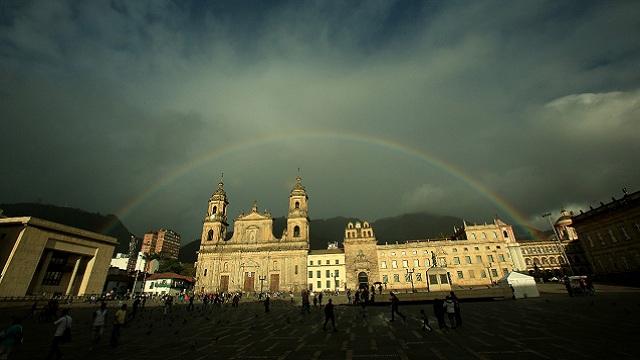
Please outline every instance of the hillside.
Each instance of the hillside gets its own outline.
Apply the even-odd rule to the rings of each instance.
[[[107,235],[117,238],[119,243],[115,250],[117,252],[128,252],[128,246],[130,239],[130,232],[118,218],[114,215],[105,215],[97,213],[92,213],[79,209],[46,204],[32,203],[17,203],[13,204],[0,204],[0,208],[5,216],[32,216],[66,225]]]

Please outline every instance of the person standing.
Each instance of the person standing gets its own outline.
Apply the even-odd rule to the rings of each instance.
[[[440,330],[446,329],[445,316],[444,303],[442,299],[438,298],[436,298],[433,303],[434,309],[434,314],[437,320],[439,328]]]
[[[16,316],[11,316],[12,321],[11,325],[4,330],[0,334],[0,359],[7,359],[16,345],[22,344],[23,334],[23,328],[21,324],[20,319]]]
[[[461,327],[462,323],[461,310],[459,298],[455,295],[454,291],[450,291],[450,296],[452,300],[454,303],[455,317],[456,323],[456,327]]]
[[[444,302],[443,306],[446,312],[447,316],[449,320],[450,326],[453,329],[457,328],[456,327],[455,308],[455,304],[453,300],[452,300],[450,296],[447,296]]]
[[[319,306],[322,306],[323,292],[321,291],[318,296],[318,302]]]
[[[264,305],[265,313],[268,313],[270,310],[270,296],[267,294],[265,297],[264,301]]]
[[[315,293],[312,293],[313,298],[313,302],[314,308],[317,307],[318,300],[318,296],[315,295]]]
[[[306,313],[310,313],[309,293],[308,290],[302,290],[301,294],[302,300],[302,308],[301,310],[304,315],[305,311]]]
[[[103,334],[106,321],[106,318],[108,311],[106,302],[102,302],[100,308],[96,310],[93,314],[92,335],[93,333],[93,346],[98,344]]]
[[[329,299],[327,304],[324,309],[325,315],[325,321],[323,327],[323,331],[326,331],[326,326],[328,321],[331,320],[332,327],[334,332],[337,331],[335,324],[335,319],[334,306],[332,302],[332,299]]]
[[[59,347],[61,343],[65,343],[71,341],[71,333],[72,319],[69,315],[69,309],[66,308],[62,310],[62,315],[59,319],[54,322],[56,328],[50,350],[47,359],[52,359],[55,355],[55,359],[60,359],[62,356],[62,354]]]
[[[123,304],[120,309],[116,311],[112,330],[111,339],[111,346],[116,347],[118,346],[121,328],[125,323],[126,319],[126,314],[127,304]]]
[[[349,289],[348,288],[346,294],[347,296],[348,304],[351,304],[352,303],[351,290]]]
[[[137,312],[138,309],[141,303],[140,296],[136,297],[132,304],[132,310],[130,316],[129,315],[130,320],[131,320],[135,319]]]
[[[191,296],[189,296],[189,304],[187,310],[189,311],[193,311],[194,309],[194,304],[195,296],[193,295]]]
[[[395,314],[397,314],[404,320],[402,321],[406,321],[406,316],[399,312],[399,300],[395,293],[391,292],[390,291],[391,303],[391,321],[395,321]]]

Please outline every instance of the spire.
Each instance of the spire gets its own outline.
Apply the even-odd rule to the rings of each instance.
[[[256,212],[258,211],[257,200],[254,200],[253,205],[251,210],[252,212]]]

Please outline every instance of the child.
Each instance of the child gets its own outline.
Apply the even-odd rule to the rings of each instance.
[[[428,317],[424,311],[424,310],[421,309],[420,312],[422,317],[423,323],[423,325],[422,330],[431,332],[433,330],[429,325]]]

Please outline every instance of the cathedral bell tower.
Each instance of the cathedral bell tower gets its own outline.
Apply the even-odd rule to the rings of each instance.
[[[218,183],[218,187],[216,190],[211,196],[209,200],[206,215],[204,219],[201,241],[201,246],[213,242],[224,241],[226,236],[227,224],[227,210],[228,204],[227,197],[222,180]]]
[[[289,200],[289,208],[287,220],[287,240],[298,241],[309,241],[309,228],[308,205],[308,197],[305,189],[301,182],[301,176],[296,176],[296,183],[290,193]]]

